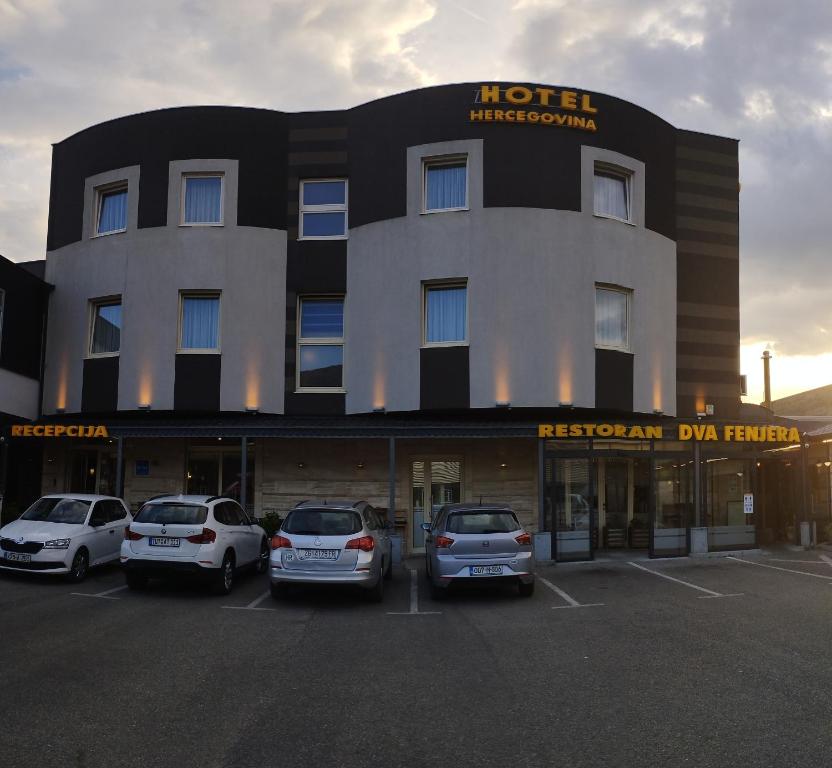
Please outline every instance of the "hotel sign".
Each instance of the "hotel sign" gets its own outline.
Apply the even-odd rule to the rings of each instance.
[[[76,425],[54,424],[29,424],[25,425],[11,425],[11,437],[48,437],[52,438],[61,437],[88,438],[109,438],[107,426],[99,425]]]
[[[519,85],[513,85],[503,88],[499,85],[482,84],[475,93],[474,107],[470,109],[469,122],[488,122],[527,123],[577,129],[592,132],[597,130],[597,109],[592,103],[590,94],[567,90],[558,90],[547,87],[530,87]]]
[[[667,429],[662,425],[634,425],[615,423],[558,423],[554,424],[539,424],[538,429],[538,437],[559,439],[566,438],[585,438],[590,437],[624,439],[670,439],[683,441],[761,442],[777,442],[800,443],[801,437],[798,428],[768,425],[732,424],[725,425],[680,423]]]

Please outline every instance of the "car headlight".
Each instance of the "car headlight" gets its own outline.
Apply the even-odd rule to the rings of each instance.
[[[59,539],[46,541],[43,545],[45,549],[67,549],[70,544],[70,539],[66,538],[67,539]]]

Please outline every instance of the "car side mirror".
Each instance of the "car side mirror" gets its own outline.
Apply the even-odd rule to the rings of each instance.
[[[431,528],[431,523],[429,522],[424,522],[420,524],[421,529],[424,531],[429,532]]]

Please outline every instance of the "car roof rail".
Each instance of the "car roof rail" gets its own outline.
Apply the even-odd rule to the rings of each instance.
[[[311,499],[306,499],[296,503],[295,507],[299,507],[309,502],[310,500]]]
[[[162,494],[158,494],[150,497],[143,503],[145,503],[156,500],[161,498],[165,498],[170,496],[174,496],[177,494],[163,493]]]
[[[206,499],[204,503],[210,503],[218,500],[227,498],[227,497],[220,495],[216,495],[210,497]]]

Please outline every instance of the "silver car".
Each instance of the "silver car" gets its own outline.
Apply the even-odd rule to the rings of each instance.
[[[442,506],[432,523],[423,523],[422,527],[426,532],[426,573],[431,585],[431,593],[434,599],[442,599],[447,593],[448,587],[454,582],[493,581],[516,581],[521,596],[533,595],[535,582],[534,571],[535,564],[531,536],[519,523],[513,511],[507,506],[495,504],[457,504]]]
[[[354,585],[365,589],[370,599],[379,603],[383,599],[384,581],[392,577],[392,550],[390,536],[392,525],[381,514],[365,501],[304,501],[291,510],[272,539],[269,571],[272,597],[281,599],[290,583]]]

